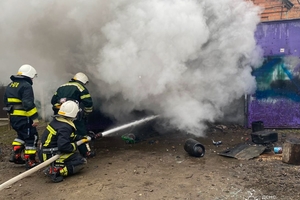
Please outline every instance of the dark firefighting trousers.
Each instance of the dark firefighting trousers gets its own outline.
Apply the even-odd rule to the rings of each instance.
[[[87,162],[85,158],[82,157],[79,153],[75,152],[73,153],[65,154],[61,154],[60,158],[59,158],[55,161],[54,162],[54,166],[60,168],[59,172],[61,176],[69,176],[76,173],[82,169]],[[56,155],[57,151],[56,153],[54,152],[47,151],[47,149],[41,149],[39,152],[39,159],[43,162],[47,160],[53,156]]]
[[[75,134],[78,135],[82,136],[86,136],[87,134],[86,119],[84,118],[76,120],[75,119],[74,123],[76,127],[76,129]],[[83,157],[86,157],[89,150],[87,146],[89,144],[83,144],[79,146],[78,145],[78,149],[80,153]]]
[[[10,116],[10,122],[13,129],[17,132],[17,136],[12,143],[15,153],[21,153],[19,149],[23,150],[25,147],[24,154],[25,159],[34,160],[35,160],[37,149],[38,133],[36,127],[32,127],[32,125],[33,121],[28,117],[18,116]]]

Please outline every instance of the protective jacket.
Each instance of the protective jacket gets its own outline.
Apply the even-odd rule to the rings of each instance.
[[[64,101],[71,100],[77,100],[81,106],[82,105],[83,105],[83,109],[86,114],[91,113],[93,109],[93,102],[91,96],[88,91],[84,84],[79,81],[73,79],[67,83],[60,86],[57,90],[53,96],[51,100],[51,104],[53,105],[53,109],[55,113],[59,110],[60,106]]]
[[[47,160],[56,154],[62,154],[53,164],[53,168],[58,168],[59,173],[55,175],[53,181],[61,180],[56,178],[58,176],[68,176],[78,172],[78,171],[82,169],[84,164],[86,164],[86,160],[77,152],[76,153],[77,148],[76,141],[82,139],[82,136],[78,136],[74,133],[76,129],[74,123],[70,120],[63,117],[58,116],[53,119],[46,128],[42,135],[41,142],[41,148],[39,152],[39,156],[41,161],[43,162]]]
[[[7,86],[4,96],[4,104],[7,106],[13,106],[10,115],[13,116],[18,116],[29,117],[33,120],[38,118],[38,114],[37,109],[34,102],[34,95],[32,85],[32,81],[29,77],[23,76],[13,75],[9,78],[13,81]]]
[[[76,151],[77,149],[76,141],[80,140],[83,136],[78,136],[74,133],[76,129],[74,123],[71,121],[61,117],[55,117],[49,124],[46,128],[46,129],[43,133],[41,138],[42,150],[45,149],[55,149],[55,151],[59,151],[61,153],[72,153]]]

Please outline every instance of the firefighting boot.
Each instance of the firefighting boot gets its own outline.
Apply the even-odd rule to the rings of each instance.
[[[63,181],[63,177],[60,173],[60,170],[64,169],[62,167],[54,166],[52,163],[44,172],[46,176],[47,174],[48,178],[49,176],[51,180],[56,183],[59,182]]]
[[[22,158],[21,154],[24,149],[24,146],[13,146],[13,149],[12,154],[9,160],[9,162],[14,162],[16,164],[25,164],[25,160]]]
[[[92,151],[88,151],[87,153],[86,151],[86,156],[83,157],[87,158],[92,158],[96,156],[96,153]]]
[[[25,154],[24,157],[25,157],[26,165],[26,170],[30,169],[38,165],[39,163],[36,159],[35,157],[37,156],[34,154]]]

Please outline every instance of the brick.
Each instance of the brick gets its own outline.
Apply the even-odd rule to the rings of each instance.
[[[261,15],[261,20],[264,21],[280,20],[291,19],[295,19],[300,18],[300,8],[299,4],[297,0],[291,0],[289,1],[295,5],[289,10],[288,10],[280,0],[252,0],[252,1],[254,4],[262,7],[266,9],[264,11]]]

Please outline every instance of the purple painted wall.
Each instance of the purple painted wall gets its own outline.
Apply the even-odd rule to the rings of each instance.
[[[263,66],[253,72],[253,74],[256,78],[258,86],[256,93],[248,98],[247,121],[247,126],[250,128],[253,121],[263,121],[266,128],[300,128],[300,91],[299,66],[292,69],[288,68],[285,59],[287,57],[292,57],[297,60],[300,56],[300,19],[296,20],[276,21],[270,22],[266,22],[259,24],[255,35],[258,43],[264,51],[265,62],[264,62]]]
[[[289,55],[300,56],[300,19],[295,20],[291,20],[279,21],[259,23],[255,36],[258,44],[261,46],[264,51],[264,56],[275,56],[280,55],[285,56]]]

